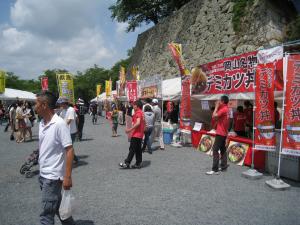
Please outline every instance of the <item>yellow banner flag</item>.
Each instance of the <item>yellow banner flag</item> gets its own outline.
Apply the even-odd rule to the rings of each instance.
[[[105,85],[106,97],[107,97],[111,96],[112,88],[112,81],[111,80],[107,80],[105,81]]]
[[[96,87],[96,97],[98,97],[100,95],[101,91],[101,84],[98,84]]]
[[[126,76],[125,67],[121,66],[120,65],[120,69],[119,76],[120,84],[123,85],[126,83]]]
[[[6,73],[5,72],[0,70],[0,93],[4,93],[5,91],[5,79]]]
[[[57,74],[57,80],[59,91],[59,97],[64,97],[70,100],[68,101],[73,104],[75,103],[74,96],[74,92],[73,77],[71,74],[67,73],[60,73],[62,74]]]
[[[133,78],[133,80],[137,80],[137,72],[138,72],[137,68],[138,70],[137,66],[133,65],[131,69],[131,73]]]

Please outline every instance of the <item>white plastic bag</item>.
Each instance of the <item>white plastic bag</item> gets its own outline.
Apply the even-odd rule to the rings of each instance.
[[[74,210],[75,197],[72,194],[70,190],[64,190],[63,188],[62,193],[62,198],[61,203],[59,209],[60,218],[63,220],[65,220],[72,216],[72,213]]]

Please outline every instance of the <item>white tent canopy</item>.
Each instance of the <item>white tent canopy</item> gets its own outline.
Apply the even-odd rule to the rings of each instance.
[[[162,93],[163,99],[164,101],[169,100],[179,100],[181,95],[181,79],[180,77],[176,77],[171,79],[163,80],[162,85]]]
[[[98,98],[96,97],[89,102],[94,102],[107,100],[111,100],[113,98],[111,97],[106,97],[106,92],[104,92],[98,96]],[[115,91],[114,89],[111,93],[111,95],[116,95],[117,93],[116,89]]]
[[[0,95],[0,100],[17,100],[17,99],[21,100],[25,100],[34,101],[36,99],[36,95],[34,93],[26,91],[18,90],[17,89],[5,88],[5,92],[1,94]]]

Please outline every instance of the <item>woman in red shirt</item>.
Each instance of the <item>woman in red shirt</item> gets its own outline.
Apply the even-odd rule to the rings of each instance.
[[[136,163],[131,168],[137,168],[137,169],[141,168],[142,160],[142,151],[141,147],[142,141],[144,134],[145,122],[144,118],[144,114],[142,110],[143,105],[141,101],[137,100],[139,101],[134,102],[133,107],[135,113],[134,114],[132,118],[132,127],[125,130],[126,133],[132,133],[131,137],[130,142],[129,152],[127,157],[124,161],[124,163],[120,162],[119,166],[123,168],[130,168],[130,165],[131,162],[135,154],[136,159]]]

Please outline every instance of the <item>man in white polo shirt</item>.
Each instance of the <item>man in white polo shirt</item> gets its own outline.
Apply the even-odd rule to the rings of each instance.
[[[59,216],[58,211],[61,200],[61,192],[62,186],[66,191],[72,187],[72,180],[71,176],[72,172],[72,163],[74,155],[69,129],[63,119],[58,116],[53,112],[56,104],[56,97],[50,92],[47,91],[37,95],[36,104],[35,109],[39,116],[43,118],[39,126],[39,158],[40,172],[39,181],[42,192],[42,211],[40,215],[40,223],[43,225],[54,225],[54,218],[55,214]],[[75,223],[72,217],[60,222],[64,225],[74,225]]]
[[[60,106],[62,110],[59,116],[65,121],[69,128],[71,136],[72,141],[72,145],[74,142],[76,137],[77,131],[77,126],[76,122],[77,116],[75,111],[73,107],[69,105],[69,102],[67,98],[63,97],[61,98],[59,98],[57,102]],[[78,161],[78,159],[74,151],[74,162],[77,163]]]

